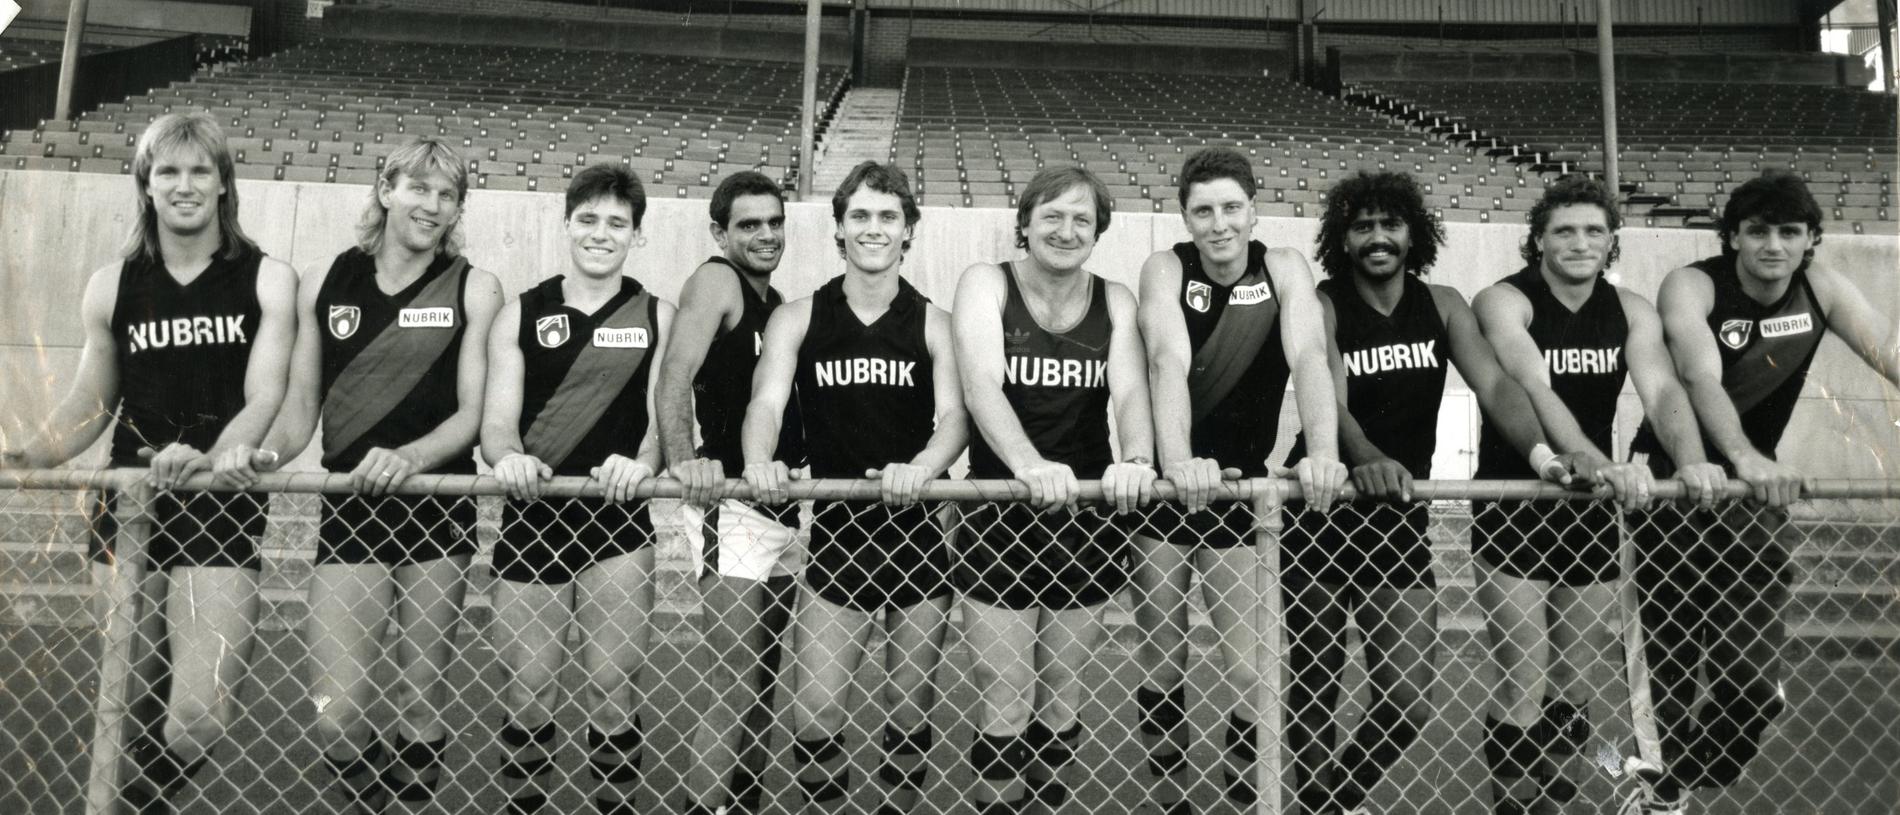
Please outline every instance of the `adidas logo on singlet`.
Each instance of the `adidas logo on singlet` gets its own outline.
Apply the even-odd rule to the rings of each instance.
[[[1551,374],[1609,374],[1618,372],[1619,358],[1622,351],[1621,346],[1608,348],[1588,349],[1567,348],[1563,349],[1547,349],[1543,353]]]
[[[1007,358],[1006,379],[1008,384],[1025,386],[1094,388],[1102,386],[1106,381],[1106,360],[1069,360],[1023,356],[1012,356]]]
[[[1401,369],[1436,368],[1441,364],[1435,354],[1435,339],[1426,342],[1392,344],[1350,352],[1342,355],[1348,376],[1366,375]]]
[[[218,344],[237,344],[248,343],[241,316],[199,316],[149,321],[128,326],[128,336],[131,354],[151,349]]]
[[[917,363],[910,361],[899,361],[873,358],[855,358],[817,362],[815,370],[815,379],[818,386],[841,386],[869,384],[904,387],[915,387],[913,372]]]

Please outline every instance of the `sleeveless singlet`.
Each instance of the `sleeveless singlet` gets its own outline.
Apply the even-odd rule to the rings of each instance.
[[[471,267],[463,266],[450,315],[436,308],[409,308],[415,297],[452,266],[457,257],[440,253],[417,279],[396,294],[385,294],[377,284],[375,258],[354,247],[337,256],[318,294],[314,314],[321,322],[322,371],[321,392],[325,398],[352,360],[386,331],[453,331],[446,348],[433,360],[416,360],[429,367],[412,389],[382,418],[340,452],[323,456],[322,466],[335,473],[353,469],[373,447],[393,449],[428,434],[455,413],[460,402],[456,391],[460,345],[466,338],[466,279]],[[453,459],[435,472],[474,473],[473,459],[465,456]]]
[[[253,342],[261,322],[261,308],[255,290],[263,253],[254,248],[235,259],[225,259],[222,252],[190,284],[179,285],[161,261],[126,260],[122,265],[110,324],[119,379],[118,420],[110,446],[113,466],[143,466],[136,453],[141,446],[158,450],[175,441],[208,452],[227,423],[243,408],[245,376]]]
[[[694,379],[694,409],[703,442],[698,455],[721,462],[728,477],[740,477],[744,466],[741,438],[744,413],[750,402],[752,377],[762,346],[762,336],[771,312],[784,302],[781,293],[769,287],[762,298],[747,281],[745,275],[724,258],[715,256],[707,260],[731,269],[742,295],[743,310],[738,325],[714,338]],[[776,458],[795,468],[804,465],[804,434],[797,407],[797,396],[789,401],[781,429]]]
[[[1714,297],[1707,323],[1720,351],[1723,387],[1738,412],[1745,435],[1759,452],[1773,459],[1806,380],[1808,371],[1829,325],[1811,286],[1804,266],[1795,272],[1785,293],[1776,303],[1761,304],[1742,290],[1734,258],[1715,256],[1689,265],[1712,279]],[[1651,466],[1661,478],[1673,474],[1675,466],[1655,434],[1652,425],[1646,418],[1632,443],[1632,452],[1649,453]],[[1733,473],[1733,466],[1705,437],[1706,458]]]
[[[1199,392],[1213,375],[1202,360],[1251,353],[1251,361],[1215,405],[1195,405],[1190,444],[1192,453],[1242,470],[1247,477],[1268,475],[1267,459],[1277,441],[1279,411],[1285,395],[1289,372],[1279,324],[1279,299],[1265,260],[1268,247],[1258,241],[1250,241],[1247,266],[1243,274],[1230,285],[1219,284],[1208,275],[1193,242],[1176,243],[1171,250],[1181,263],[1181,303],[1194,361],[1189,372],[1190,393]],[[1254,348],[1217,347],[1235,341],[1225,332],[1217,332],[1224,319],[1257,321],[1251,328],[1261,334]]]
[[[1616,408],[1627,374],[1624,349],[1629,326],[1615,286],[1599,277],[1587,301],[1574,313],[1558,301],[1535,267],[1528,267],[1503,280],[1525,294],[1533,309],[1527,331],[1545,360],[1551,388],[1569,410],[1588,439],[1609,457],[1616,458],[1612,443]],[[1484,416],[1475,478],[1533,479],[1537,476],[1523,456],[1508,443],[1492,417]]]
[[[808,426],[809,459],[814,477],[862,478],[866,470],[895,462],[908,462],[927,445],[934,430],[935,409],[933,367],[925,336],[929,300],[900,277],[897,294],[884,314],[866,326],[847,304],[841,275],[827,282],[813,296],[809,326],[799,351],[795,379],[801,415],[815,419]]]
[[[631,374],[606,405],[559,401],[565,410],[595,410],[601,413],[562,460],[546,462],[557,474],[584,476],[612,454],[635,458],[648,425],[647,395],[654,345],[657,339],[657,300],[634,279],[622,276],[619,291],[592,313],[585,313],[565,304],[561,276],[552,277],[520,295],[520,323],[517,342],[525,360],[520,430],[525,440],[536,423],[555,419],[546,409],[560,391],[587,387],[569,378],[571,371],[586,350],[594,349],[617,366],[632,366]],[[627,306],[636,312],[624,327],[604,328],[605,321]]]
[[[1047,331],[1035,321],[1022,295],[1012,262],[1001,264],[1009,290],[1001,321],[1006,369],[1002,391],[1032,444],[1045,460],[1068,465],[1078,478],[1096,478],[1111,462],[1107,413],[1109,393],[1107,366],[1112,328],[1104,282],[1091,276],[1088,309],[1080,320],[1066,332]],[[979,479],[1012,477],[1010,470],[972,423],[970,446],[970,477]]]
[[[1438,417],[1450,352],[1450,340],[1428,283],[1406,273],[1401,298],[1389,317],[1367,303],[1350,281],[1327,279],[1316,286],[1333,301],[1335,317],[1335,339],[1346,369],[1348,408],[1370,442],[1387,456],[1403,465],[1414,478],[1429,478],[1436,442]],[[1302,432],[1288,461],[1294,462],[1304,455],[1305,439]]]

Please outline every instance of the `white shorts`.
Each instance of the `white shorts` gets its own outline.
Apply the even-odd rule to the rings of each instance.
[[[793,503],[781,508],[763,508],[735,499],[723,499],[708,511],[689,503],[681,503],[681,511],[695,555],[695,578],[704,576],[709,570],[721,576],[763,581],[768,578],[798,574],[803,569],[805,552],[798,535],[800,505]]]

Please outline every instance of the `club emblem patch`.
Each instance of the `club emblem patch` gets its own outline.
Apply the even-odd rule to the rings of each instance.
[[[1732,349],[1740,350],[1748,342],[1753,326],[1753,321],[1742,319],[1732,319],[1724,322],[1720,328],[1719,337],[1723,344]]]
[[[328,319],[328,326],[333,338],[340,340],[345,340],[354,335],[360,326],[360,308],[355,306],[332,305],[329,310]]]
[[[1184,300],[1189,307],[1199,312],[1205,313],[1209,310],[1211,303],[1211,286],[1203,282],[1197,281],[1188,281],[1184,295]]]
[[[539,318],[536,323],[536,335],[539,342],[544,348],[555,348],[565,344],[571,334],[570,324],[567,316],[563,314]]]

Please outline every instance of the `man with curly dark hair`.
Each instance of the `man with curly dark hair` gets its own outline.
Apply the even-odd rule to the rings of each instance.
[[[1522,386],[1554,448],[1574,456],[1571,467],[1584,482],[1605,484],[1624,509],[1643,509],[1651,498],[1653,482],[1647,467],[1615,461],[1612,444],[1616,407],[1626,379],[1632,383],[1670,451],[1686,465],[1679,472],[1690,500],[1710,501],[1722,485],[1721,471],[1706,464],[1683,387],[1675,378],[1656,312],[1644,298],[1603,279],[1617,255],[1618,204],[1608,187],[1589,177],[1571,176],[1553,182],[1530,213],[1530,234],[1521,252],[1528,266],[1480,292],[1473,304],[1480,325],[1506,371]],[[1603,689],[1592,686],[1593,667],[1614,659],[1619,642],[1610,624],[1618,594],[1618,528],[1614,511],[1602,501],[1474,501],[1472,541],[1476,594],[1500,679],[1486,714],[1483,748],[1496,812],[1554,813],[1577,792],[1563,766],[1590,738],[1589,700]],[[1478,479],[1531,478],[1535,472],[1503,436],[1497,413],[1488,412],[1479,447]]]
[[[1822,211],[1798,175],[1775,171],[1742,184],[1732,192],[1720,222],[1721,254],[1671,271],[1657,296],[1664,335],[1702,430],[1701,454],[1750,487],[1752,502],[1725,501],[1695,509],[1663,505],[1632,524],[1640,560],[1635,577],[1663,766],[1633,758],[1627,767],[1644,785],[1643,813],[1681,813],[1688,790],[1732,785],[1760,749],[1764,730],[1785,707],[1780,653],[1786,634],[1780,615],[1792,577],[1787,545],[1780,540],[1789,503],[1800,498],[1805,476],[1774,457],[1824,333],[1832,332],[1887,381],[1900,385],[1900,333],[1844,275],[1813,257],[1821,239]],[[1679,468],[1646,422],[1631,444],[1658,478],[1670,477]],[[1712,693],[1697,707],[1698,673],[1705,674]]]
[[[1402,756],[1428,721],[1435,660],[1437,613],[1427,504],[1412,499],[1412,479],[1430,476],[1447,361],[1453,362],[1512,446],[1554,477],[1569,472],[1547,446],[1524,391],[1502,370],[1464,298],[1453,288],[1420,279],[1434,265],[1445,235],[1409,174],[1361,172],[1333,187],[1321,224],[1315,254],[1328,277],[1316,286],[1332,345],[1333,373],[1340,398],[1338,439],[1360,497],[1329,512],[1288,512],[1283,540],[1292,672],[1290,749],[1294,753],[1297,797],[1303,813],[1360,813],[1367,793]],[[1347,652],[1340,637],[1350,616],[1364,632],[1374,702],[1344,751],[1334,760],[1334,714]],[[1304,433],[1290,454],[1293,462],[1305,455]]]

